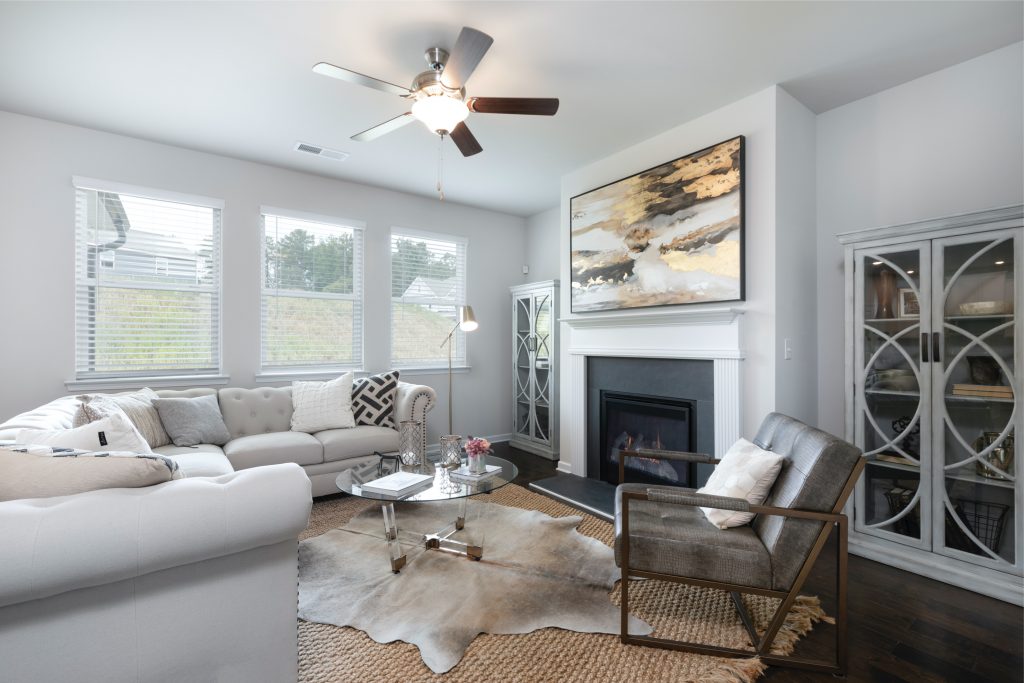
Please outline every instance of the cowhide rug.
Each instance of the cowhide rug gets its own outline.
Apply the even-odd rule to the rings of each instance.
[[[619,633],[619,611],[608,596],[619,575],[611,548],[574,530],[581,517],[552,518],[544,513],[469,500],[466,529],[452,537],[484,538],[483,559],[479,561],[402,542],[409,561],[399,575],[391,573],[383,533],[383,522],[379,506],[370,507],[341,528],[301,542],[299,549],[299,616],[304,620],[360,629],[380,644],[400,640],[416,645],[426,666],[439,674],[454,668],[478,633],[520,634],[551,626],[574,631],[615,634]],[[455,519],[458,504],[445,502],[396,505],[399,531],[435,532]],[[631,617],[630,633],[650,634],[647,623]]]

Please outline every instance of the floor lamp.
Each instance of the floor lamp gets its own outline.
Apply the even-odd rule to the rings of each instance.
[[[453,375],[452,364],[452,348],[454,344],[453,336],[457,330],[461,329],[462,331],[469,332],[476,330],[479,326],[474,314],[472,307],[467,305],[457,307],[457,314],[458,320],[440,346],[448,345],[448,393],[449,435],[453,434],[453,405],[452,382]]]

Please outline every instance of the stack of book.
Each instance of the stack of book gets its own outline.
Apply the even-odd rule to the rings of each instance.
[[[994,385],[962,384],[954,384],[952,393],[956,396],[1013,399],[1013,395],[1012,388],[1008,386]]]
[[[450,476],[452,480],[468,483],[473,483],[478,482],[500,473],[503,467],[496,465],[486,465],[486,471],[482,473],[472,473],[469,469],[468,465],[464,465],[456,469],[451,471]]]
[[[408,494],[429,488],[432,484],[434,478],[430,475],[400,471],[374,480],[361,485],[361,490],[365,493],[372,493],[385,496],[402,497]]]

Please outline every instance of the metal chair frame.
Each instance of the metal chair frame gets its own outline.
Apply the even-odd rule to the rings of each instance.
[[[721,657],[759,657],[767,664],[842,675],[846,673],[848,660],[847,631],[848,520],[842,511],[865,465],[865,459],[860,457],[830,513],[760,505],[750,505],[744,509],[754,513],[820,521],[824,523],[790,589],[783,591],[697,579],[634,569],[629,566],[629,507],[631,501],[650,501],[649,492],[622,492],[621,569],[621,639],[622,643],[692,652]],[[754,651],[628,634],[628,585],[630,577],[660,580],[728,591],[750,639]],[[790,610],[819,556],[834,527],[838,533],[837,551],[836,594],[837,598],[835,662],[772,654],[771,647]],[[782,600],[764,634],[758,635],[752,619],[742,600],[741,594],[751,594],[776,598]],[[717,465],[721,461],[704,454],[644,450],[619,452],[619,481],[624,482],[626,457],[664,458]],[[695,503],[658,501],[662,504],[698,505]],[[716,507],[712,499],[701,503],[702,507]]]

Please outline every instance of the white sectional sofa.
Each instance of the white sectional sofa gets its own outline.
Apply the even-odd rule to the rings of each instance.
[[[400,442],[397,429],[374,426],[327,430],[312,434],[290,431],[292,411],[291,388],[251,388],[159,390],[155,393],[162,397],[191,397],[216,394],[231,440],[223,446],[204,444],[194,447],[163,446],[154,450],[176,460],[185,477],[217,476],[253,467],[290,462],[300,465],[310,478],[313,497],[337,493],[335,480],[339,472],[375,460],[374,451],[396,451]],[[60,398],[15,417],[0,425],[0,442],[13,441],[21,428],[57,429],[70,428],[79,402],[74,396]],[[395,423],[409,419],[424,420],[437,399],[434,390],[427,386],[398,382],[394,415]]]
[[[286,683],[297,680],[297,536],[306,527],[311,504],[310,481],[298,465],[282,464],[249,469],[217,477],[181,479],[145,488],[99,490],[69,496],[0,502],[0,681],[7,683],[75,682],[80,683],[165,683],[169,682]]]

